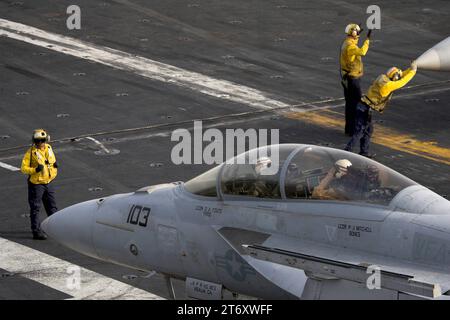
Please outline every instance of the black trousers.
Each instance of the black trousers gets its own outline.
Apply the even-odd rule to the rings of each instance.
[[[57,211],[54,187],[51,183],[47,184],[33,184],[28,181],[28,200],[30,208],[30,214],[31,228],[32,232],[40,232],[40,227],[39,214],[42,202],[48,217]]]
[[[345,150],[349,151],[353,151],[354,146],[359,140],[360,146],[360,155],[369,155],[370,142],[373,131],[372,116],[372,112],[370,108],[366,105],[360,102],[357,106],[356,114],[355,129],[353,136],[347,144]]]
[[[346,77],[346,81],[343,82],[347,85],[342,84],[344,88],[345,106],[345,134],[352,136],[354,133],[356,122],[355,124],[356,111],[356,107],[360,100],[362,95],[361,91],[360,80],[359,78]]]

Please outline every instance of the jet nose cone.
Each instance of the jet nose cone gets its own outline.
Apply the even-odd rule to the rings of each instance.
[[[95,215],[97,206],[94,200],[74,205],[59,211],[44,220],[41,225],[42,230],[51,238],[64,245],[74,250],[84,254],[96,257],[96,255],[92,240],[92,234],[93,224],[95,221]]]
[[[41,229],[47,234],[49,234],[48,223],[48,222],[50,218],[49,216],[48,218],[47,218],[43,221],[42,221],[41,225]]]

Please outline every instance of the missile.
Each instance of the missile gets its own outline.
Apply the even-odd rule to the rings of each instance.
[[[450,37],[449,37],[440,42],[436,45],[424,53],[416,60],[418,68],[426,70],[443,71],[450,71]]]

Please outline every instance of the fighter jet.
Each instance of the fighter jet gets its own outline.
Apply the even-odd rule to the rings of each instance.
[[[450,37],[443,40],[417,58],[417,64],[419,68],[424,70],[443,71],[450,71]]]
[[[414,299],[448,298],[450,287],[450,202],[444,198],[393,170],[373,160],[345,151],[313,145],[281,144],[253,149],[225,162],[185,183],[176,182],[146,187],[133,192],[88,201],[65,208],[43,221],[42,227],[49,236],[65,246],[91,257],[144,271],[155,271],[167,277],[186,280],[187,295],[197,299],[221,299],[225,291],[266,299]],[[273,165],[278,169],[269,174],[265,170]],[[248,159],[258,159],[254,164]]]

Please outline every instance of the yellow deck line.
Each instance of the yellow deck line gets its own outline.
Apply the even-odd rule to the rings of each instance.
[[[374,133],[372,137],[372,142],[379,145],[395,150],[411,154],[448,165],[450,165],[450,149],[439,146],[435,141],[423,141],[419,140],[412,135],[400,133],[395,130],[378,124],[374,124]],[[330,110],[319,110],[321,111],[301,112],[292,112],[286,113],[286,116],[291,119],[301,120],[305,122],[335,130],[343,131],[344,125],[344,121],[343,117],[340,113]]]

